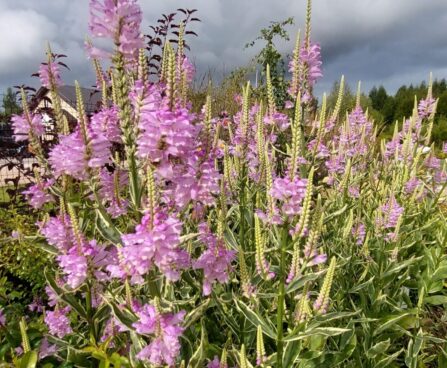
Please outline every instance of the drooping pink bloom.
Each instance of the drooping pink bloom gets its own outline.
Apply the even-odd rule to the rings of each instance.
[[[79,129],[74,132],[60,138],[60,142],[52,149],[49,155],[49,161],[54,171],[55,177],[65,174],[69,175],[79,180],[84,180],[88,178],[88,168],[100,168],[110,162],[110,148],[111,144],[104,135],[88,129],[88,151],[83,137]]]
[[[74,289],[81,285],[85,280],[87,276],[87,272],[88,266],[87,259],[84,255],[80,253],[76,246],[73,246],[66,254],[60,255],[57,258],[59,265],[62,269],[66,276],[67,283],[70,287]]]
[[[29,203],[32,207],[36,209],[40,209],[45,203],[54,202],[53,196],[48,192],[48,188],[54,184],[54,179],[49,179],[44,181],[40,181],[36,184],[32,185],[26,190],[22,193],[27,197]]]
[[[45,132],[45,128],[43,124],[42,118],[40,114],[30,114],[31,121],[30,123],[24,115],[14,115],[11,117],[12,125],[14,133],[14,138],[17,142],[22,141],[28,140],[30,131],[34,134],[34,136],[38,137],[42,136]]]
[[[436,106],[436,100],[430,97],[425,99],[420,100],[418,107],[418,112],[419,116],[421,119],[426,118],[433,114],[434,111]]]
[[[171,179],[175,176],[176,168],[182,169],[198,144],[199,127],[193,124],[194,116],[185,108],[178,107],[172,111],[160,99],[158,92],[155,91],[143,99],[139,124],[140,134],[137,140],[138,148],[137,153],[140,158],[147,159],[155,166],[157,175],[166,179]]]
[[[38,223],[40,233],[44,236],[49,244],[56,247],[60,251],[58,252],[64,253],[68,251],[74,243],[75,241],[74,235],[71,226],[71,222],[69,216],[65,215],[64,217],[51,217],[44,223]]]
[[[219,358],[216,355],[213,360],[208,362],[207,367],[208,368],[222,368],[220,362]]]
[[[175,185],[172,190],[174,199],[179,208],[182,208],[192,201],[195,203],[199,202],[208,206],[213,206],[215,203],[215,198],[221,189],[219,184],[221,175],[215,167],[214,160],[212,157],[202,161],[199,157],[190,157],[187,167],[183,173],[178,175],[173,178],[173,182]]]
[[[54,62],[48,63],[42,63],[39,68],[39,77],[42,85],[49,89],[54,85],[56,87],[60,86],[63,84],[60,73],[60,68],[58,64]]]
[[[278,178],[274,179],[272,188],[269,194],[281,203],[279,207],[281,211],[284,215],[292,217],[301,213],[301,205],[305,195],[306,191],[307,179],[301,179],[297,177],[292,180],[289,178]]]
[[[211,294],[213,283],[216,281],[223,284],[228,282],[229,277],[228,273],[231,268],[231,262],[236,258],[236,252],[231,250],[227,250],[223,242],[210,232],[210,230],[206,224],[204,223],[199,225],[199,230],[201,234],[199,238],[200,241],[208,247],[193,264],[193,269],[202,269],[204,274],[203,287],[203,295],[207,296]]]
[[[6,318],[4,314],[4,312],[2,308],[0,308],[0,327],[6,326]]]
[[[68,334],[72,333],[73,331],[70,325],[70,321],[67,315],[68,311],[66,307],[62,309],[57,309],[53,311],[47,310],[45,316],[45,322],[49,330],[49,333],[58,337],[62,338]]]
[[[100,183],[99,196],[105,203],[107,212],[114,218],[121,216],[127,212],[128,200],[121,197],[122,188],[126,188],[128,181],[128,174],[124,171],[116,168],[114,172],[110,172],[104,167],[100,172]]]
[[[140,26],[142,19],[142,12],[136,0],[90,0],[90,10],[89,29],[92,37],[99,38],[107,38],[113,40],[119,51],[129,59],[133,59],[137,56],[138,50],[144,46],[143,36],[140,32]],[[99,56],[97,52],[95,56]]]
[[[192,82],[196,71],[194,66],[191,62],[187,56],[183,56],[182,68],[183,74],[184,72],[186,76],[186,80],[188,84]]]
[[[358,245],[362,245],[364,241],[366,234],[365,226],[364,224],[359,222],[352,228],[351,232],[354,237],[356,240],[356,244]]]
[[[306,66],[307,70],[307,76],[309,85],[313,86],[317,80],[323,76],[321,67],[322,63],[321,58],[321,49],[319,43],[311,43],[308,49],[304,46],[302,47],[300,55],[300,61]]]
[[[174,314],[168,313],[158,313],[153,305],[146,304],[136,313],[139,320],[133,324],[138,334],[154,334],[155,336],[151,343],[140,351],[136,356],[141,360],[146,360],[155,365],[161,365],[166,364],[170,367],[174,366],[176,359],[179,354],[181,345],[179,339],[184,329],[180,326],[186,313],[184,310]]]
[[[133,282],[140,283],[143,281],[142,276],[146,274],[155,265],[164,275],[169,280],[174,281],[178,280],[181,270],[187,267],[190,263],[189,255],[185,250],[180,247],[180,235],[182,227],[182,223],[175,217],[171,217],[159,210],[155,215],[151,226],[151,215],[146,215],[142,218],[141,223],[137,225],[134,233],[123,235],[122,239],[124,246],[119,251],[120,265],[111,265],[107,267],[112,277],[117,277],[121,278],[127,275],[131,277]]]
[[[119,124],[119,112],[117,106],[112,106],[107,108],[104,108],[100,111],[92,116],[90,122],[90,126],[93,131],[106,137],[108,141],[116,143],[121,143],[121,132]]]
[[[394,196],[391,196],[385,204],[381,206],[378,216],[376,218],[376,224],[379,231],[383,231],[393,229],[396,227],[404,211],[404,208],[400,206]],[[397,235],[394,230],[394,232],[388,232],[384,240],[393,241]]]
[[[57,345],[51,344],[49,342],[47,338],[43,338],[41,342],[41,344],[39,348],[39,359],[43,359],[46,357],[51,356],[57,352]]]

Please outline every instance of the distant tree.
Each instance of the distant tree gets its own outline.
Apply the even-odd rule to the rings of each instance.
[[[388,94],[383,86],[381,86],[378,88],[374,86],[371,90],[369,94],[372,104],[372,106],[375,110],[382,111],[386,102],[388,98]]]
[[[13,91],[12,88],[8,88],[6,92],[3,97],[2,106],[3,112],[5,116],[8,116],[19,113],[21,109],[18,103],[16,95]]]
[[[289,42],[290,38],[289,35],[285,27],[294,23],[293,17],[289,17],[283,21],[273,22],[266,28],[261,29],[260,34],[256,39],[246,44],[245,48],[252,47],[259,42],[264,43],[264,46],[258,54],[254,58],[254,62],[261,67],[261,79],[265,79],[265,72],[268,64],[270,67],[270,74],[277,104],[281,107],[287,97],[287,83],[285,79],[286,69],[286,65],[281,54],[278,50],[275,44],[275,39],[278,38]]]

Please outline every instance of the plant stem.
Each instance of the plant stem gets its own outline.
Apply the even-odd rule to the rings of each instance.
[[[286,249],[288,238],[288,227],[286,222],[283,226],[281,237],[280,249],[280,253],[279,286],[277,305],[277,368],[282,368],[284,340],[283,342],[283,325],[284,311],[285,289],[285,265]]]

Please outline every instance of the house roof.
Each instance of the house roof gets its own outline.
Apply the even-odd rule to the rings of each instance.
[[[100,91],[90,88],[85,88],[81,87],[81,92],[86,112],[89,115],[95,112],[99,109],[101,105],[101,101],[102,97]],[[61,98],[62,99],[75,109],[76,109],[76,91],[75,86],[67,85],[63,85],[58,88],[58,92]],[[46,96],[49,90],[45,87],[41,87],[37,92],[34,98],[34,105],[37,106],[40,100]]]

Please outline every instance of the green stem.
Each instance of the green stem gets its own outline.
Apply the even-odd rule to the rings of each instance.
[[[288,227],[286,222],[283,226],[281,238],[280,249],[280,253],[279,286],[277,306],[277,368],[282,368],[284,344],[283,337],[283,325],[284,311],[285,289],[285,266],[286,250],[288,238]]]

